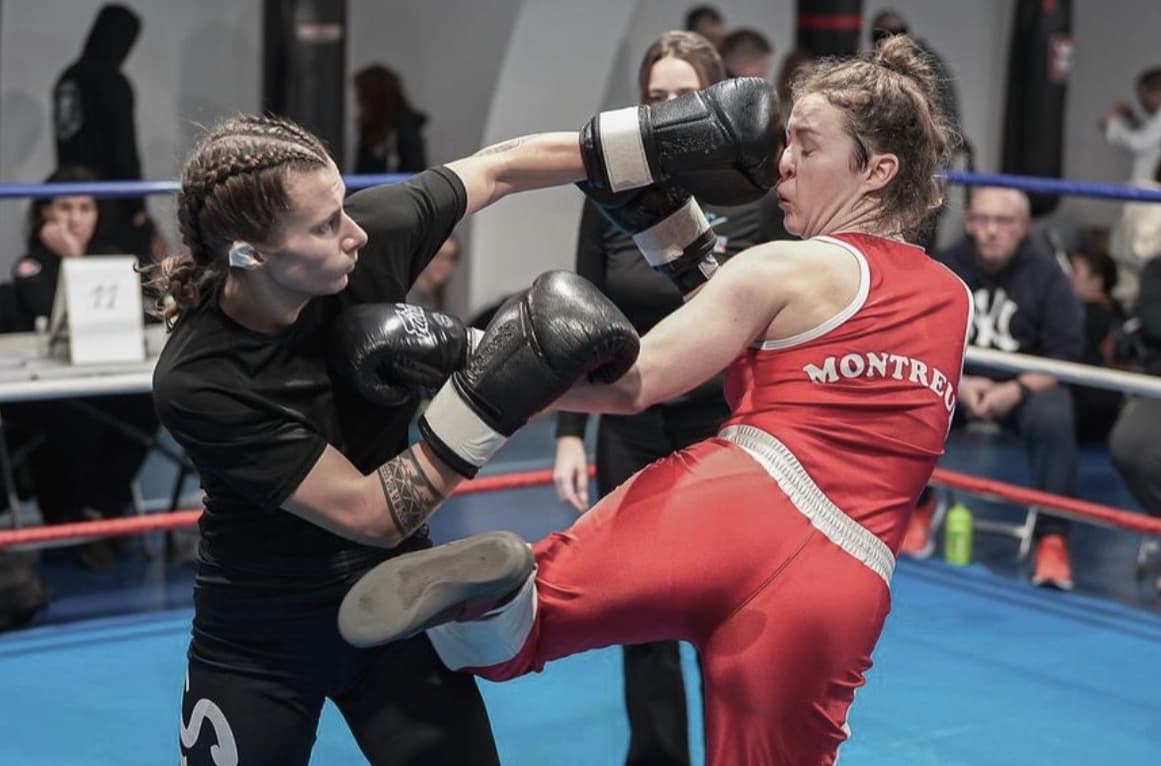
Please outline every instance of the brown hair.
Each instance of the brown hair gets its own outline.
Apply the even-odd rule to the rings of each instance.
[[[286,184],[288,173],[320,170],[331,161],[322,141],[291,121],[274,117],[241,115],[217,125],[199,140],[183,167],[177,210],[181,238],[188,251],[168,258],[151,269],[150,287],[157,297],[157,312],[168,321],[201,304],[215,283],[225,278],[227,249],[235,239],[257,244],[268,241],[291,206]]]
[[[383,140],[385,135],[396,126],[401,117],[414,111],[405,94],[402,82],[397,73],[382,64],[371,64],[355,73],[353,80],[356,92],[358,109],[355,120],[361,140],[368,145],[373,145]]]
[[[828,59],[818,62],[793,85],[794,101],[810,94],[818,94],[844,113],[846,130],[856,145],[850,166],[856,171],[866,168],[872,152],[895,154],[899,160],[898,175],[879,193],[882,220],[902,233],[912,233],[926,215],[943,203],[943,185],[934,175],[945,166],[950,154],[954,132],[935,98],[941,85],[930,57],[910,37],[899,35],[886,39],[871,55],[853,59]]]
[[[693,32],[676,30],[664,33],[650,45],[643,58],[639,69],[638,80],[641,103],[648,101],[649,82],[653,66],[663,58],[674,57],[686,62],[694,69],[703,88],[725,79],[725,70],[721,59],[713,45],[701,35]]]

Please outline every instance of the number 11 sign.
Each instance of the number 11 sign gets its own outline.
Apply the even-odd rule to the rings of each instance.
[[[137,259],[132,256],[90,256],[62,259],[51,324],[54,334],[59,331],[62,322],[67,322],[70,357],[72,364],[107,363],[142,361],[145,353],[142,297],[139,277],[135,269]]]

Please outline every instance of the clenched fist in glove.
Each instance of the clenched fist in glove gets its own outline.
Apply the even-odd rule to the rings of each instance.
[[[352,382],[365,399],[384,406],[400,406],[412,398],[432,395],[454,371],[461,369],[467,364],[471,352],[482,333],[466,326],[456,318],[413,305],[400,303],[354,305],[339,315],[332,330],[331,367],[339,376]]]
[[[425,441],[446,464],[464,476],[472,477],[518,428],[584,378],[608,383],[624,375],[636,360],[640,340],[630,321],[590,282],[570,272],[558,271],[541,275],[526,292],[512,297],[497,311],[466,368],[454,373],[433,399],[420,420],[419,427]]]

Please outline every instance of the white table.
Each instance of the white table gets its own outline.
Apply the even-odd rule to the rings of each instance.
[[[0,334],[0,404],[67,399],[106,395],[144,393],[151,391],[153,370],[166,337],[164,325],[150,325],[145,328],[146,357],[143,361],[118,364],[73,365],[61,354],[45,354],[45,337],[35,333],[18,333]],[[179,492],[181,484],[190,467],[185,456],[160,443],[150,435],[138,431],[78,402],[70,402],[92,416],[118,428],[130,436],[143,441],[178,464],[180,469],[174,493]],[[13,480],[11,454],[0,421],[0,477],[4,479],[13,526],[20,525],[19,502]]]

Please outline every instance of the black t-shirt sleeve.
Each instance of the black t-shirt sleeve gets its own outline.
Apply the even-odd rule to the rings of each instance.
[[[579,228],[576,258],[576,273],[591,282],[603,293],[606,293],[606,255],[604,247],[605,230],[610,224],[594,203],[586,199],[583,206]],[[586,413],[562,412],[557,415],[556,437],[575,436],[583,438],[589,417]]]
[[[347,213],[368,233],[368,241],[361,251],[358,264],[351,276],[348,291],[358,302],[401,301],[417,277],[466,212],[467,194],[459,177],[445,167],[437,167],[422,172],[404,182],[371,187],[352,194],[346,202]]]
[[[212,496],[214,487],[224,487],[235,498],[265,511],[277,511],[304,480],[326,447],[325,438],[305,424],[246,402],[245,396],[224,386],[206,383],[193,377],[172,372],[154,383],[154,400],[161,422],[192,459]]]

